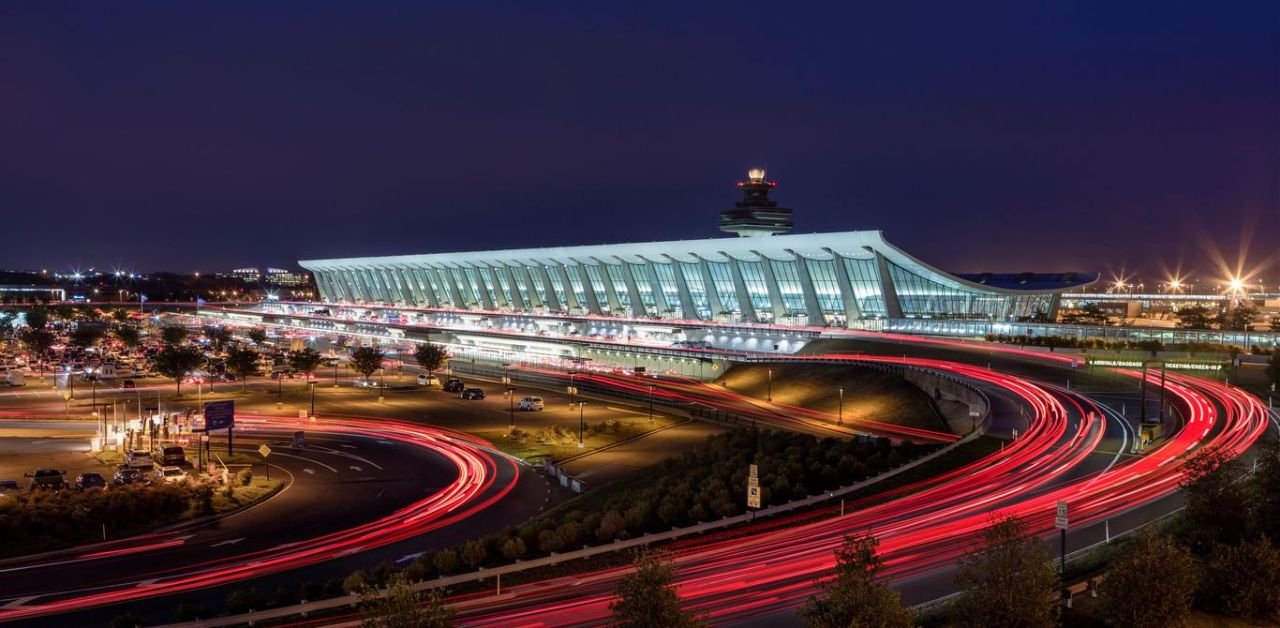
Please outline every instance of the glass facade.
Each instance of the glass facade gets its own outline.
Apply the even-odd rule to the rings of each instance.
[[[467,309],[484,307],[671,319],[724,320],[798,325],[845,324],[878,320],[935,320],[1011,322],[1050,319],[1062,290],[1096,281],[1096,274],[1041,275],[1025,279],[1037,289],[1016,289],[1008,281],[981,279],[982,283],[938,271],[884,243],[876,231],[625,245],[314,261],[301,263],[315,274],[317,287],[326,301],[403,303],[409,306]],[[751,303],[744,313],[743,297]]]

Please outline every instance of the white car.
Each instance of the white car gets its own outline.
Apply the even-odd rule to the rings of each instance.
[[[540,411],[544,410],[544,400],[540,397],[531,396],[521,399],[518,406],[521,411]]]
[[[159,468],[156,473],[157,478],[162,480],[167,483],[185,483],[188,479],[188,474],[182,468],[175,466],[165,466]]]
[[[436,383],[435,377],[430,377],[425,374],[421,374],[417,376],[416,381],[417,385],[422,386],[428,386]]]

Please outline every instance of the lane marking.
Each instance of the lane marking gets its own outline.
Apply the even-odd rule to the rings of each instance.
[[[241,537],[235,539],[227,540],[212,544],[211,547],[217,547],[229,545],[233,545],[245,540],[245,537]]]

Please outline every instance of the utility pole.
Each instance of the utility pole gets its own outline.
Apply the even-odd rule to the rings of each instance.
[[[584,430],[585,426],[584,417],[584,409],[587,401],[579,401],[580,417],[579,443],[578,448],[585,448],[584,439]]]
[[[839,392],[838,421],[838,425],[842,425],[844,392],[846,391],[843,387],[839,387]]]
[[[649,422],[652,424],[654,420],[654,385],[649,383]]]

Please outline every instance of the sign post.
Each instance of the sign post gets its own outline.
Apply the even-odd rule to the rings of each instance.
[[[1066,537],[1068,526],[1068,507],[1067,502],[1063,500],[1059,500],[1056,506],[1055,527],[1060,530],[1061,546],[1060,571],[1060,577],[1063,587],[1064,597],[1067,597],[1065,582]]]
[[[266,479],[270,482],[270,466],[267,459],[272,451],[270,447],[264,442],[258,449],[258,451],[263,458],[266,469]]]
[[[232,444],[234,421],[234,400],[226,400],[205,403],[203,407],[205,420],[205,432],[226,428],[228,436],[227,453],[229,457],[232,453]]]
[[[761,507],[761,496],[758,477],[758,466],[752,463],[749,468],[749,476],[747,480],[747,507],[752,509],[752,519],[754,519],[754,512]]]

